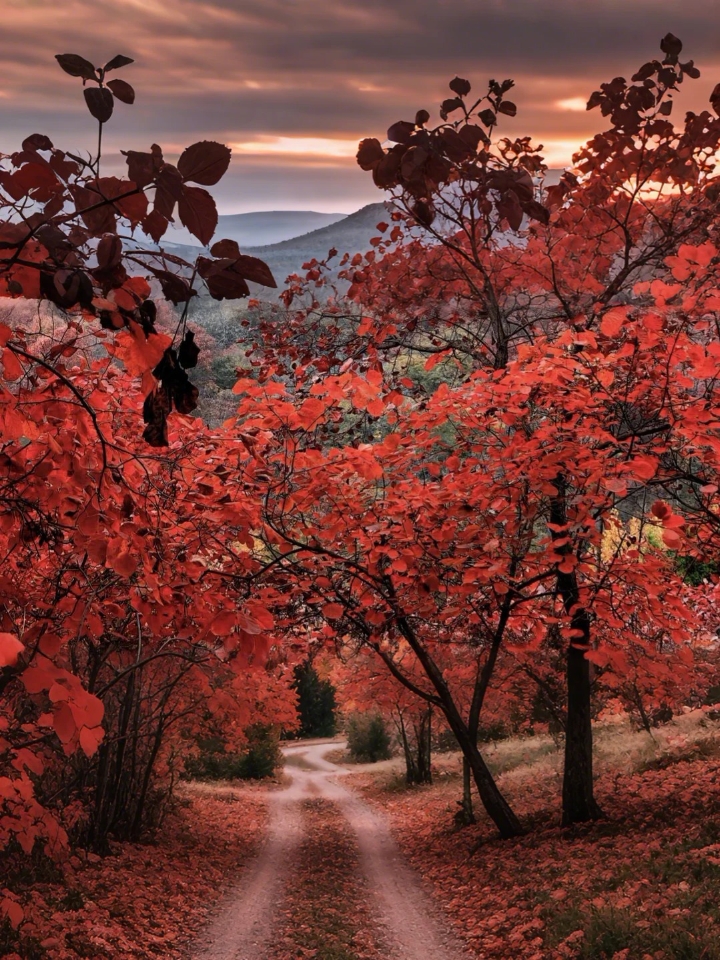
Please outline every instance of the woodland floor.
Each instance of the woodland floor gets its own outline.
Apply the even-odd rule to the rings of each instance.
[[[460,791],[460,758],[451,754],[435,755],[436,783],[428,787],[405,789],[398,760],[367,767],[344,765],[337,744],[299,744],[288,749],[285,782],[268,787],[189,784],[156,845],[118,845],[109,858],[76,858],[61,868],[38,865],[27,877],[32,921],[20,942],[0,941],[0,956],[37,960],[71,960],[94,957],[183,960],[551,960],[720,960],[720,723],[697,711],[649,734],[632,732],[624,725],[597,729],[598,796],[608,818],[595,824],[565,831],[558,827],[561,756],[550,737],[508,741],[487,747],[487,758],[529,833],[520,840],[500,842],[478,811],[479,825],[458,830],[453,823]]]
[[[434,785],[407,790],[395,769],[351,777],[351,784],[388,815],[396,842],[423,879],[426,888],[451,922],[456,934],[480,960],[612,960],[720,960],[720,724],[698,710],[648,735],[620,726],[603,727],[596,732],[597,794],[607,819],[571,830],[559,828],[561,755],[550,738],[507,741],[489,747],[486,756],[504,792],[529,830],[526,838],[500,842],[479,812],[478,825],[457,830],[453,821],[460,789],[459,759],[440,755]]]
[[[16,876],[10,877],[14,889],[26,891],[23,898],[28,922],[22,925],[19,938],[6,926],[0,929],[0,957],[10,960],[75,960],[79,958],[112,958],[116,960],[185,960],[190,944],[216,910],[218,893],[257,854],[267,830],[267,788],[256,786],[236,788],[192,784],[182,788],[177,806],[166,819],[155,844],[114,844],[110,856],[81,855],[59,864],[38,856],[29,864],[21,858]]]

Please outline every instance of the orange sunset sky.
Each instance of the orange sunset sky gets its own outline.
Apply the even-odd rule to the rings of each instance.
[[[659,52],[659,38],[670,30],[684,41],[683,59],[694,59],[703,76],[684,92],[679,108],[704,109],[711,89],[720,78],[720,7],[715,0],[305,0],[1,0],[0,150],[10,152],[28,132],[46,133],[62,148],[77,151],[93,146],[94,129],[81,96],[80,82],[61,73],[53,54],[75,52],[100,65],[119,52],[137,60],[117,75],[134,84],[138,97],[134,106],[119,105],[107,128],[108,170],[121,168],[120,148],[144,149],[158,141],[170,159],[195,139],[219,139],[233,147],[232,169],[215,191],[222,213],[277,209],[310,209],[345,213],[382,197],[353,160],[359,137],[383,135],[391,121],[413,117],[419,107],[435,110],[455,73],[468,78],[479,91],[490,77],[515,79],[518,116],[503,123],[503,135],[530,135],[544,145],[551,166],[567,164],[574,148],[603,125],[599,112],[585,113],[584,102],[599,83],[620,74],[627,76]]]

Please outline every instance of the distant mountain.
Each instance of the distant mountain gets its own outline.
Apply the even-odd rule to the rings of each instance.
[[[382,221],[389,222],[389,215],[383,202],[368,205],[332,224],[288,240],[270,245],[244,248],[242,252],[261,258],[269,265],[279,285],[289,274],[300,271],[303,263],[314,258],[325,259],[330,249],[335,248],[339,254],[363,252],[370,248],[369,239],[378,235],[377,224]]]
[[[300,236],[343,220],[348,215],[339,213],[322,213],[311,211],[266,211],[250,213],[220,216],[215,237],[219,239],[235,239],[241,248],[271,245]],[[174,245],[197,245],[197,241],[184,227],[169,228],[165,240]]]
[[[380,221],[390,222],[390,215],[384,202],[369,204],[348,216],[305,212],[271,212],[220,217],[215,239],[232,238],[238,241],[242,253],[255,256],[266,261],[281,289],[287,276],[301,271],[303,263],[312,259],[325,260],[330,249],[335,248],[339,254],[365,252],[370,248],[369,240],[378,234],[376,227]],[[271,218],[277,218],[272,228],[280,231],[282,223],[288,231],[293,223],[297,227],[310,221],[302,218],[325,218],[325,222],[318,227],[276,242],[258,243],[257,239],[260,234],[256,231],[253,242],[243,241],[239,232],[232,233],[235,224],[241,224],[243,230],[252,228],[254,223],[265,223],[269,233],[271,229]],[[192,236],[180,230],[169,230],[162,242],[164,249],[192,261],[201,250]],[[265,299],[275,299],[277,293],[252,284],[253,295]],[[547,173],[545,181],[547,185],[558,183],[562,170],[551,169]]]
[[[330,249],[335,248],[338,254],[364,252],[370,248],[369,240],[378,234],[376,227],[380,221],[390,222],[390,216],[383,202],[368,205],[355,212],[332,223],[298,236],[273,244],[252,246],[239,243],[242,253],[258,257],[269,265],[280,289],[288,275],[301,271],[303,263],[314,258],[320,260],[326,258]],[[180,231],[167,231],[161,245],[165,250],[191,261],[200,253],[208,254],[197,245],[175,242]],[[273,299],[278,295],[262,287],[251,284],[253,295]],[[223,220],[232,219],[222,217],[214,238],[229,238]],[[339,256],[333,263],[338,264]]]

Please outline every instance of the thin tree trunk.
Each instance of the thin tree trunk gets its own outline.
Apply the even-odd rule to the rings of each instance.
[[[632,693],[630,698],[634,703],[638,710],[640,715],[642,725],[646,732],[652,735],[652,726],[644,706],[641,693],[638,689],[636,684],[633,684],[631,688]]]
[[[412,752],[408,739],[403,716],[401,711],[398,711],[399,717],[399,724],[401,735],[406,766],[406,783],[410,785],[417,782],[417,771],[414,758]]]
[[[580,596],[577,577],[574,571],[566,572],[558,570],[557,587],[565,610],[571,619],[572,639],[568,649],[566,673],[568,702],[565,738],[565,751],[562,799],[562,825],[567,826],[601,817],[602,812],[594,797],[593,770],[593,740],[592,729],[590,663],[584,654],[590,649],[591,627],[588,612],[579,606]],[[557,494],[551,502],[551,523],[558,528],[551,531],[553,540],[565,536],[564,528],[567,522],[566,501],[566,481],[562,475],[555,479]],[[557,552],[570,557],[570,545],[566,543],[559,547]]]
[[[457,713],[451,710],[446,716],[466,759],[469,766],[481,800],[486,811],[497,827],[503,840],[519,836],[523,833],[520,822],[498,788],[490,771],[480,753],[476,742],[472,739],[466,726],[459,719]]]
[[[374,648],[388,666],[392,674],[410,690],[441,709],[461,749],[469,764],[484,808],[495,824],[502,838],[519,837],[523,832],[520,822],[498,788],[490,771],[478,750],[477,739],[471,735],[468,725],[464,722],[440,669],[428,652],[417,639],[411,625],[402,614],[397,621],[399,629],[411,647],[437,694],[430,698],[399,672],[396,664],[375,645]]]
[[[471,769],[467,759],[463,756],[463,797],[459,804],[461,808],[456,815],[456,822],[465,825],[470,825],[476,823],[476,819],[474,815],[472,791],[472,782]]]
[[[419,723],[415,725],[417,749],[417,771],[416,784],[432,784],[431,757],[432,713],[431,704],[421,715]]]

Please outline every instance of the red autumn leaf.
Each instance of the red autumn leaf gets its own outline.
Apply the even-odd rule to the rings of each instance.
[[[132,377],[142,376],[145,371],[153,369],[160,361],[170,342],[170,337],[166,334],[154,334],[146,335],[138,323],[133,323],[128,331],[123,330],[116,335],[114,343],[107,348],[121,362]]]
[[[651,507],[651,514],[658,519],[662,521],[669,517],[672,512],[668,505],[664,502],[658,500],[653,503]]]
[[[270,269],[265,262],[255,257],[245,255],[241,255],[235,259],[232,270],[239,274],[246,280],[271,288],[276,288],[277,284]]]
[[[123,248],[121,239],[115,234],[107,234],[101,238],[96,250],[98,264],[101,269],[107,269],[116,266],[122,258]]]
[[[103,720],[105,713],[104,703],[97,697],[91,694],[85,694],[79,699],[76,694],[76,704],[75,715],[78,725],[82,724],[89,728],[95,728],[99,727]]]
[[[154,208],[142,221],[142,230],[157,243],[161,240],[168,228],[169,224],[169,220]]]
[[[236,259],[240,257],[240,250],[237,241],[230,239],[222,239],[214,243],[210,250],[210,252],[213,257],[229,259]]]
[[[391,126],[387,132],[387,139],[393,142],[405,144],[409,143],[415,131],[415,126],[412,122],[406,121],[398,121]]]
[[[87,87],[83,92],[87,106],[92,116],[101,123],[107,122],[112,115],[114,107],[114,102],[112,94],[108,89],[97,87]]]
[[[217,227],[218,219],[217,209],[213,197],[203,188],[185,186],[178,202],[178,215],[183,225],[204,245],[208,245]]]
[[[28,693],[34,694],[49,690],[54,682],[55,674],[50,670],[36,666],[31,666],[22,673],[22,681]]]
[[[359,142],[357,157],[357,161],[362,170],[370,171],[384,158],[385,154],[379,140],[375,138],[367,138]]]
[[[459,96],[463,97],[470,93],[471,89],[471,83],[465,79],[456,76],[449,84],[450,89]]]
[[[239,627],[244,633],[255,636],[260,634],[263,629],[257,619],[243,612],[239,612],[237,615],[237,623]]]
[[[124,103],[129,104],[134,103],[135,97],[135,92],[133,87],[128,83],[119,78],[113,79],[107,82],[107,86],[111,91],[114,97]]]
[[[149,266],[148,269],[159,281],[166,298],[175,304],[187,302],[194,295],[194,291],[189,282],[184,278],[168,271]]]
[[[344,615],[345,611],[344,607],[340,604],[336,603],[329,603],[322,606],[323,615],[330,619],[339,619]]]
[[[132,554],[126,541],[123,538],[118,537],[109,539],[107,547],[107,556],[106,565],[122,577],[130,577],[136,572],[138,565],[138,558]]]
[[[122,151],[128,166],[128,178],[141,188],[147,186],[153,182],[162,164],[162,155],[159,149],[155,152]]]
[[[24,911],[20,903],[13,899],[6,897],[0,901],[0,910],[8,919],[13,930],[17,930],[25,916]]]
[[[600,330],[605,336],[613,338],[617,336],[627,322],[627,308],[623,307],[615,307],[607,311],[604,315],[600,324]]]
[[[103,728],[98,726],[91,728],[84,725],[80,730],[79,739],[80,745],[86,756],[91,757],[95,755],[104,737],[104,732]]]
[[[92,63],[80,56],[75,54],[62,54],[54,56],[60,66],[65,72],[74,77],[80,77],[87,80],[92,80],[96,79],[96,73],[95,68]]]
[[[53,725],[58,737],[63,744],[68,744],[76,734],[77,730],[74,718],[68,703],[63,701],[53,712]]]
[[[216,637],[223,637],[228,635],[234,630],[238,623],[238,614],[234,611],[224,611],[213,619],[210,625],[210,630]]]
[[[168,220],[172,218],[176,203],[181,197],[183,193],[183,180],[179,171],[173,164],[164,163],[154,179],[156,187],[154,203],[154,210]]]
[[[198,265],[198,272],[205,282],[212,297],[217,300],[228,299],[235,299],[248,296],[250,291],[244,278],[239,272],[234,269],[234,261],[226,259],[215,261],[200,256],[197,261]]]
[[[5,347],[2,352],[2,357],[3,371],[5,379],[12,382],[21,378],[25,374],[18,358],[14,353],[11,348]]]
[[[133,59],[123,55],[117,55],[106,63],[103,68],[106,73],[110,71],[114,70],[133,63]]]
[[[227,171],[232,153],[228,147],[220,143],[212,141],[200,141],[186,148],[181,155],[178,162],[178,168],[184,179],[205,186],[215,185]]]

